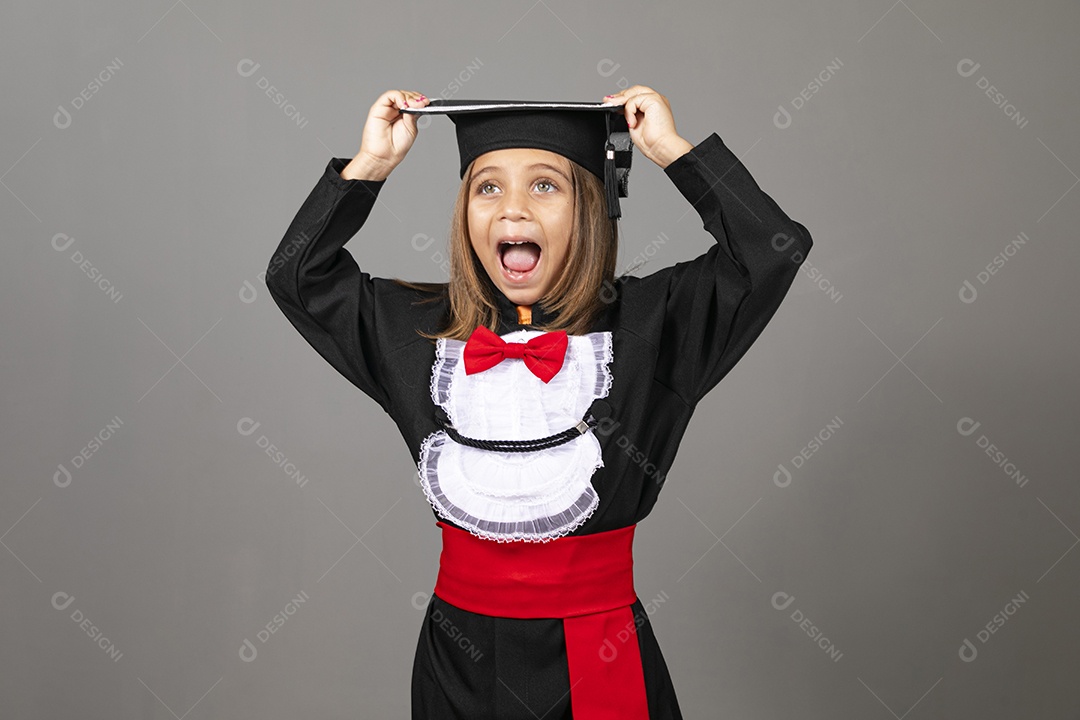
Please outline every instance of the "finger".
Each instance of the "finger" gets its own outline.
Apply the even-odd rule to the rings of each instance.
[[[644,92],[652,92],[651,89],[641,85],[634,85],[620,90],[614,97],[618,98],[625,101],[631,97],[635,96]]]
[[[411,135],[415,136],[417,132],[417,125],[418,117],[414,114],[401,112],[399,122],[403,123],[405,127]]]
[[[372,106],[369,114],[386,122],[391,123],[400,114],[399,107],[403,100],[400,91],[392,90],[384,93],[380,96]]]
[[[421,103],[421,93],[414,91],[403,91],[403,96],[409,107],[418,107]]]
[[[639,111],[646,115],[649,108],[659,102],[660,97],[656,92],[636,94],[633,99],[635,104],[635,112]],[[634,122],[636,127],[638,120],[635,115]]]
[[[638,121],[636,114],[643,103],[645,98],[640,94],[631,96],[627,99],[624,108],[624,113],[626,117],[627,123],[630,128],[636,127]]]
[[[418,91],[403,91],[408,108],[417,108],[426,106],[431,100]],[[401,113],[402,120],[412,136],[416,137],[418,129],[418,116],[412,113]]]
[[[395,109],[400,110],[407,107],[415,107],[419,105],[420,93],[412,91],[396,90],[392,92],[391,101]]]

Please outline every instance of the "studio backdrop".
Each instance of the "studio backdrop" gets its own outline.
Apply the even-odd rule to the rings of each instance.
[[[440,536],[401,432],[384,412],[306,344],[268,296],[265,274],[271,254],[331,158],[353,158],[370,105],[387,89],[417,90],[430,98],[593,101],[639,83],[668,97],[679,134],[695,145],[715,132],[783,209],[807,228],[815,242],[777,313],[741,361],[697,407],[652,513],[636,528],[635,584],[665,656],[685,718],[1077,718],[1080,491],[1076,473],[1080,168],[1077,3],[784,2],[224,3],[7,3],[0,28],[3,79],[2,408],[0,717],[16,720],[67,718],[408,718],[413,651],[439,566]],[[459,178],[452,122],[424,116],[409,157],[389,176],[365,225],[346,249],[374,277],[443,282],[449,278],[448,233]],[[637,151],[622,209],[617,273],[642,277],[703,254],[716,242],[664,172]],[[620,449],[649,464],[628,438]],[[461,635],[462,652],[485,652]]]

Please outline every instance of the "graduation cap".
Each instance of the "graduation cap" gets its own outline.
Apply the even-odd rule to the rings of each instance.
[[[460,178],[476,157],[493,150],[523,147],[545,149],[567,157],[601,178],[604,182],[609,218],[622,217],[618,197],[628,197],[628,176],[631,164],[633,146],[621,103],[469,100],[451,100],[436,98],[423,107],[405,107],[400,112],[415,114],[447,114],[455,124],[460,157]]]

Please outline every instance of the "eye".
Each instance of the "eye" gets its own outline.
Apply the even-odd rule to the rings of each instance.
[[[559,189],[555,183],[548,179],[538,179],[535,184],[536,187],[547,187],[551,189],[541,190],[542,194],[552,193]],[[481,181],[476,187],[475,192],[480,195],[493,194],[484,190],[488,187],[497,188],[495,184],[489,181]]]

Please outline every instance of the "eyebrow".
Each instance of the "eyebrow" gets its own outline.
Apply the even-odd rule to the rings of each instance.
[[[543,168],[548,169],[562,176],[565,180],[570,181],[570,178],[560,169],[550,164],[540,162],[542,163],[535,163],[525,168],[530,170],[538,168]],[[501,169],[499,166],[487,166],[472,175],[474,180],[482,175],[491,171],[497,171]]]

